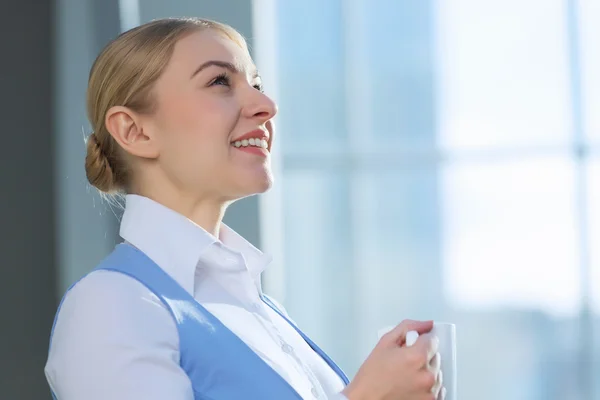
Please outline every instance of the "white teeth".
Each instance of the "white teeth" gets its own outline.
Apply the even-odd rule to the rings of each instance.
[[[269,148],[268,147],[268,141],[265,139],[255,138],[251,138],[249,139],[239,140],[232,143],[235,147],[239,148],[240,147],[246,147],[250,146],[261,147],[265,149]]]

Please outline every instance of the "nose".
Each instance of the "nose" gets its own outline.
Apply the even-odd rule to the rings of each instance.
[[[256,119],[260,125],[273,118],[277,114],[278,110],[277,104],[268,96],[252,87],[252,92],[248,97],[247,105],[243,110],[243,115],[247,118]]]

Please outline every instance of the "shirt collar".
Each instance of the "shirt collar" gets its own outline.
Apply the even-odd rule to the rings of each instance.
[[[273,258],[269,255],[264,253],[255,247],[249,242],[235,231],[225,224],[221,224],[220,233],[220,242],[227,248],[236,252],[237,252],[243,256],[248,270],[254,279],[258,278],[270,263]]]
[[[197,268],[201,267],[219,270],[227,268],[227,263],[222,261],[226,258],[218,256],[218,251],[240,254],[245,262],[240,268],[246,268],[260,289],[260,275],[271,262],[271,257],[263,253],[225,224],[221,224],[220,231],[220,240],[186,217],[167,207],[146,197],[131,194],[126,196],[126,204],[120,227],[120,235],[123,239],[143,252],[171,276],[186,290],[193,295]]]

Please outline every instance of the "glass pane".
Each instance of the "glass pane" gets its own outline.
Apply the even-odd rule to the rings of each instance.
[[[567,157],[547,157],[538,159],[479,165],[457,164],[446,166],[440,174],[434,167],[416,167],[410,171],[360,172],[353,175],[336,172],[287,171],[284,182],[287,306],[293,317],[327,348],[349,373],[353,374],[376,342],[376,330],[406,318],[429,318],[455,321],[459,327],[459,386],[462,400],[479,400],[482,392],[490,400],[520,399],[529,400],[580,398],[577,378],[579,358],[577,344],[579,325],[575,323],[580,304],[577,234],[574,209],[573,164]],[[480,351],[483,343],[490,343],[485,352]],[[504,347],[501,343],[510,343],[511,353]]]
[[[504,306],[523,308],[538,308],[553,314],[571,315],[578,311],[579,301],[576,231],[574,207],[574,195],[572,162],[566,158],[549,157],[517,162],[497,163],[478,166],[455,164],[444,169],[444,235],[445,241],[444,262],[447,268],[449,297],[457,304],[469,308]]]
[[[341,35],[341,10],[339,0],[324,1],[318,0],[307,0],[303,1],[281,1],[277,3],[278,51],[279,101],[280,109],[278,123],[282,146],[285,153],[296,153],[320,151],[326,153],[339,148],[345,137],[345,118],[343,58],[343,39]]]
[[[349,173],[330,171],[287,171],[283,182],[285,217],[286,306],[294,319],[328,350],[350,375],[354,374],[377,341],[377,330],[411,316],[420,316],[424,318],[442,317],[441,275],[440,271],[437,217],[435,169],[401,173],[359,173],[352,177]]]
[[[600,139],[600,102],[600,48],[599,44],[600,32],[600,1],[596,0],[582,0],[577,2],[579,5],[578,15],[580,22],[581,54],[582,68],[582,86],[584,102],[583,107],[586,133],[597,143]]]
[[[433,17],[431,1],[397,0],[358,0],[363,4],[362,8],[365,25],[366,46],[363,54],[355,55],[366,60],[367,67],[363,74],[354,79],[363,80],[370,86],[363,101],[370,112],[372,132],[363,132],[362,137],[369,137],[369,141],[361,143],[361,146],[384,147],[394,144],[407,148],[420,148],[431,149],[435,144],[435,113],[434,82]]]
[[[359,350],[363,359],[376,343],[376,332],[383,327],[396,324],[405,318],[445,320],[446,304],[443,292],[443,276],[441,268],[441,246],[439,209],[438,176],[435,166],[415,166],[410,170],[384,171],[367,171],[356,173],[353,182],[352,195],[354,200],[351,218],[353,222],[354,245],[352,249],[355,262],[356,304],[356,329],[359,334]]]
[[[479,399],[484,392],[488,400],[523,399],[570,399],[581,398],[578,386],[579,364],[577,319],[580,305],[580,272],[578,262],[578,235],[575,216],[573,161],[566,157],[545,157],[519,161],[499,162],[481,165],[453,164],[444,168],[442,182],[444,293],[455,314],[453,318],[460,325],[459,354],[459,385],[462,399]]]
[[[336,361],[345,366],[352,365],[357,362],[355,349],[356,341],[352,327],[355,310],[353,304],[352,254],[351,249],[352,228],[350,218],[349,186],[347,176],[342,173],[322,171],[292,171],[285,172],[285,177],[282,181],[285,237],[285,274],[286,288],[285,305],[292,318],[321,346],[326,349]]]
[[[570,100],[565,0],[442,0],[437,2],[436,33],[437,62],[439,144],[445,148],[461,148],[560,144],[567,143],[571,134]]]

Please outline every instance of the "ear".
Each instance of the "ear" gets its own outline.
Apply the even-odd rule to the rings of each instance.
[[[118,144],[129,154],[143,158],[158,158],[158,150],[157,141],[143,129],[142,118],[130,109],[122,106],[114,106],[109,109],[106,115],[105,124],[108,131]]]

